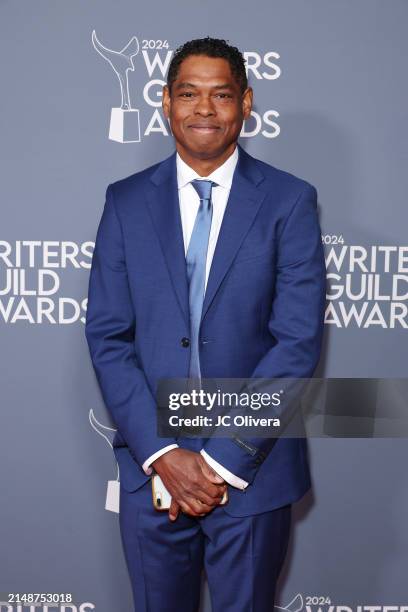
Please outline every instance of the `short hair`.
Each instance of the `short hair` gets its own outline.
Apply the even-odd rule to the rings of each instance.
[[[173,83],[177,78],[180,66],[183,60],[192,55],[204,55],[208,57],[218,58],[222,58],[228,61],[232,73],[240,88],[242,94],[248,86],[244,57],[237,47],[230,45],[226,40],[208,37],[190,40],[178,47],[174,53],[168,70],[167,83],[170,95]]]

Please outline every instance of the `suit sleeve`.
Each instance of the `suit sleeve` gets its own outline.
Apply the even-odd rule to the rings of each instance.
[[[269,333],[273,336],[275,343],[260,360],[252,373],[251,378],[311,378],[319,360],[323,333],[326,292],[326,272],[323,247],[317,212],[317,192],[313,186],[306,182],[306,187],[302,190],[285,221],[278,240],[277,262],[275,291],[268,326]],[[251,483],[261,465],[273,448],[279,438],[210,438],[204,447],[206,452],[232,472]]]
[[[156,403],[134,349],[134,339],[137,332],[134,311],[130,294],[121,225],[115,207],[113,188],[109,185],[106,192],[106,201],[97,232],[89,281],[88,297],[85,332],[93,365],[105,404],[121,435],[127,444],[134,459],[142,466],[145,460],[164,446],[163,440],[157,436],[156,413]],[[166,444],[176,443],[176,439],[167,439]]]

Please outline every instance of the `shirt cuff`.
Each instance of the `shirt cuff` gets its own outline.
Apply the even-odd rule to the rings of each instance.
[[[201,449],[200,452],[208,464],[229,484],[234,487],[244,490],[248,486],[248,482],[235,475],[216,461],[203,449]]]
[[[150,466],[155,460],[168,451],[174,448],[178,448],[178,444],[171,444],[164,447],[147,458],[145,462],[143,463],[142,468],[146,475],[151,475],[153,471],[153,470]]]

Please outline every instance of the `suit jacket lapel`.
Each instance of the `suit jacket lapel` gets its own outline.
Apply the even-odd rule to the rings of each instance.
[[[255,160],[238,145],[239,155],[224,216],[218,237],[207,285],[203,306],[202,315],[203,319],[232,263],[235,256],[251,226],[266,195],[266,191],[262,191],[258,186],[263,180],[263,175],[256,164]]]
[[[189,308],[188,283],[179,203],[176,168],[176,153],[173,153],[170,157],[164,160],[157,168],[150,178],[155,186],[147,195],[147,201],[150,212],[161,246],[174,290],[187,325],[189,328]]]

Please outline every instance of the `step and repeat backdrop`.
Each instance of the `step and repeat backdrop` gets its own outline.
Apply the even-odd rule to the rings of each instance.
[[[105,500],[119,475],[111,446],[115,428],[103,403],[93,371],[84,334],[89,274],[97,226],[102,212],[107,185],[167,157],[175,147],[161,108],[162,88],[174,49],[187,40],[208,35],[226,39],[244,52],[255,101],[252,115],[243,128],[239,142],[252,155],[310,181],[318,190],[320,219],[326,255],[328,285],[324,344],[318,377],[406,378],[407,369],[408,290],[407,53],[408,2],[299,0],[214,2],[163,2],[48,0],[0,0],[1,97],[0,230],[1,443],[0,564],[0,612],[61,609],[70,612],[126,612],[132,609],[131,589],[121,545],[118,514]],[[408,562],[408,442],[402,437],[344,438],[328,436],[309,440],[313,488],[296,506],[290,546],[280,582],[279,607],[295,612],[408,612],[407,566]],[[10,593],[68,593],[65,606],[6,603]],[[211,611],[207,583],[203,580],[201,612]]]

